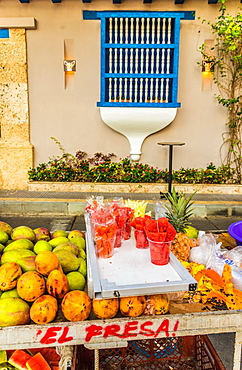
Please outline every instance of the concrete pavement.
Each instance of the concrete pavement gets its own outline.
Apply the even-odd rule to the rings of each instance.
[[[51,215],[70,216],[76,216],[83,215],[87,199],[92,196],[100,195],[100,193],[90,192],[57,192],[17,190],[0,190],[0,216],[3,215],[38,215],[47,216]],[[194,202],[194,217],[204,218],[222,217],[242,218],[242,197],[238,194],[196,194],[193,198]],[[153,210],[155,202],[160,201],[160,194],[156,193],[101,193],[105,199],[112,199],[115,197],[122,197],[123,199],[140,200],[144,200],[148,202],[147,210]]]

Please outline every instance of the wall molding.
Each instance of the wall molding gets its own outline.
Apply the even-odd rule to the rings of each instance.
[[[5,18],[0,18],[0,28],[19,28],[32,29],[36,29],[36,19],[33,17],[3,17]]]

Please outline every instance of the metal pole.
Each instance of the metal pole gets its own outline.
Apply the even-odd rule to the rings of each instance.
[[[173,150],[173,146],[171,143],[169,146],[169,169],[168,186],[168,192],[171,193],[172,187],[172,164]]]
[[[160,142],[162,143],[158,143],[158,145],[169,146],[169,161],[168,168],[169,166],[168,183],[168,192],[171,193],[172,189],[172,169],[173,151],[173,146],[182,146],[186,144],[183,142]],[[160,193],[161,198],[164,197],[164,194]]]

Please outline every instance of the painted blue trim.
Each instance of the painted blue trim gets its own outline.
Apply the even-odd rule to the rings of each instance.
[[[153,74],[149,73],[136,73],[138,74],[134,73],[105,73],[105,70],[104,72],[105,78],[110,78],[108,77],[117,78],[138,78],[175,78],[177,75],[177,73],[162,74],[158,74],[154,73]]]
[[[98,102],[97,105],[99,107],[137,107],[160,108],[172,108],[177,107],[177,108],[181,107],[181,103],[177,102],[177,103],[137,103],[113,102]]]
[[[104,43],[103,46],[108,49],[111,48],[116,49],[114,48],[123,49],[129,48],[128,49],[134,48],[137,49],[141,49],[145,48],[145,49],[149,48],[150,49],[173,49],[177,46],[173,43],[169,44],[145,44],[147,43],[141,44],[117,44],[119,43],[115,44]]]
[[[29,0],[18,0],[22,3],[29,3]]]
[[[52,0],[52,3],[61,3],[62,0]]]
[[[175,19],[174,30],[174,43],[176,46],[174,49],[174,56],[173,73],[174,73],[176,77],[173,79],[172,94],[172,101],[176,101],[177,100],[178,90],[178,82],[179,62],[179,55],[180,35],[180,21],[177,19]]]
[[[180,38],[180,19],[195,19],[195,12],[156,12],[126,11],[83,11],[83,19],[90,19],[101,20],[101,60],[100,83],[100,102],[96,105],[100,106],[115,107],[179,107],[182,105],[177,102],[178,88],[179,54]],[[113,31],[109,36],[109,20],[122,19],[139,18],[139,23],[142,18],[157,18],[162,19],[167,18],[171,19],[171,33],[169,39],[167,32],[165,38],[164,43],[154,40],[152,44],[150,36],[144,41],[148,43],[130,43],[129,34],[125,44],[116,34],[114,43],[113,37],[114,37]],[[134,65],[132,63],[132,70],[129,65],[124,71],[123,63],[119,65],[119,58],[124,59],[125,48],[128,52],[127,61],[135,51],[139,56],[137,65],[137,58]],[[146,50],[146,60],[148,57],[148,68],[141,66],[140,49]],[[155,66],[156,59],[162,52],[162,58],[169,58],[169,64],[165,62],[165,66]],[[116,99],[120,94],[124,95],[124,91],[127,98],[133,102],[117,101],[111,101],[112,96]],[[158,103],[147,102],[147,97],[162,100]],[[151,67],[151,54],[154,59]],[[157,70],[164,73],[156,73]],[[157,59],[161,64],[161,59]],[[119,51],[116,54],[115,50]],[[134,51],[131,55],[131,50]],[[112,63],[110,67],[110,60]]]
[[[9,29],[0,29],[0,38],[9,38]]]
[[[101,101],[105,101],[106,88],[105,87],[105,78],[103,77],[105,73],[105,58],[106,50],[103,46],[105,42],[106,32],[106,24],[105,22],[101,22],[101,68],[100,79],[101,79],[100,83]]]
[[[177,17],[181,19],[192,20],[196,19],[195,18],[195,11],[178,11],[166,12],[168,11],[162,12],[157,12],[127,11],[92,11],[84,10],[83,13],[83,19],[88,20],[92,20],[103,19],[109,17],[126,17],[128,18],[137,17],[152,18],[150,17],[159,18],[167,18],[171,17],[172,18]]]

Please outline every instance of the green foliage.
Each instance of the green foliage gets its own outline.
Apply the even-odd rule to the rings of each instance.
[[[106,155],[99,153],[95,153],[93,157],[87,158],[87,153],[82,151],[77,151],[75,156],[65,152],[58,141],[52,138],[58,145],[63,154],[61,156],[51,157],[47,163],[40,164],[35,168],[29,169],[28,174],[29,181],[69,182],[93,182],[116,183],[120,182],[133,183],[168,183],[168,169],[162,170],[149,165],[138,162],[133,162],[128,158],[121,159],[115,163],[112,158],[116,157],[114,153],[110,153]],[[211,162],[206,169],[182,168],[177,171],[173,171],[173,181],[179,183],[214,183],[219,184],[231,182],[233,175],[229,167],[223,166],[216,168]]]
[[[187,196],[182,192],[178,194],[173,186],[171,193],[168,193],[165,197],[168,202],[169,203],[165,206],[166,210],[165,214],[171,224],[173,225],[177,232],[184,232],[186,228],[191,224],[190,219],[193,213],[193,209],[191,208],[194,202],[191,201],[195,193],[194,193],[189,196]]]
[[[223,143],[222,148],[226,146],[226,156],[223,160],[224,164],[235,169],[234,173],[235,181],[242,184],[242,95],[242,14],[239,10],[234,16],[227,13],[226,4],[226,0],[219,0],[221,4],[218,17],[214,23],[207,22],[211,27],[212,31],[215,36],[214,57],[214,65],[215,69],[214,80],[218,87],[220,94],[216,96],[218,103],[225,107],[228,112],[228,119],[227,124],[228,130],[223,135]],[[202,45],[201,52],[204,59],[209,58],[209,55],[206,55],[204,45]]]

